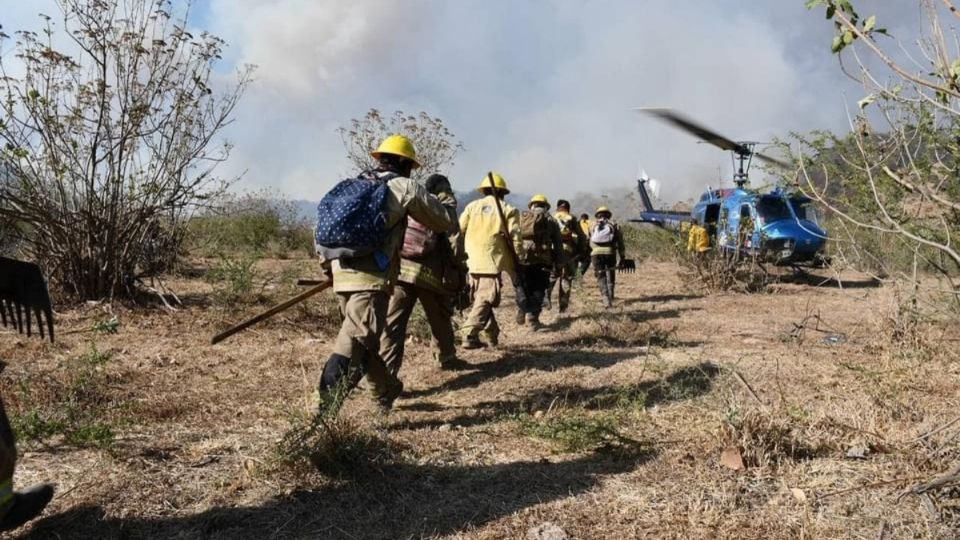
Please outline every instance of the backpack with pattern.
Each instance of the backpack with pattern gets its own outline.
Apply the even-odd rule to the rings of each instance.
[[[388,255],[378,250],[384,244],[387,234],[385,206],[389,190],[387,182],[398,175],[366,172],[357,177],[342,180],[322,198],[317,208],[317,220],[315,232],[315,241],[318,253],[327,260],[340,259],[348,259],[373,254],[380,268],[385,269],[389,263]]]

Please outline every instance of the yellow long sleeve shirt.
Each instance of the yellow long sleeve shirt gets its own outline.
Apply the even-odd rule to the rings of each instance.
[[[464,244],[469,272],[473,274],[499,274],[504,271],[513,273],[515,262],[510,254],[506,238],[500,234],[502,229],[501,219],[493,195],[488,195],[467,205],[459,219],[460,231]],[[505,202],[500,201],[507,221],[507,229],[517,255],[523,257],[523,251],[518,210]]]

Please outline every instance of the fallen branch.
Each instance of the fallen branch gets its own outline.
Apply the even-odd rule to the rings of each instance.
[[[953,419],[947,423],[912,440],[908,441],[908,444],[916,443],[933,435],[940,432],[944,431],[958,422],[960,422],[960,416],[958,416]]]
[[[732,368],[730,369],[734,376],[749,393],[759,404],[765,408],[768,406],[763,402],[756,393],[751,386],[739,372]]]
[[[897,503],[904,497],[911,494],[919,495],[952,484],[960,479],[960,465],[957,465],[947,473],[935,479],[924,484],[919,484],[914,486],[900,494],[897,498]]]

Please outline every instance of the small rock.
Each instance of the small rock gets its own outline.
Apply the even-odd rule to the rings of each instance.
[[[539,419],[543,417],[544,415],[544,411],[540,410],[538,410],[534,412],[533,417],[535,419]]]
[[[527,537],[528,540],[566,540],[569,538],[566,532],[561,528],[555,524],[550,522],[546,522],[528,530]]]
[[[807,497],[804,492],[804,491],[798,488],[790,488],[791,493],[794,497],[799,503],[804,504],[807,502]]]
[[[444,432],[448,432],[452,429],[452,425],[448,423],[444,423],[446,424],[443,424],[437,428],[437,431]]]
[[[870,451],[868,447],[862,446],[854,446],[847,450],[846,457],[849,459],[866,459]]]

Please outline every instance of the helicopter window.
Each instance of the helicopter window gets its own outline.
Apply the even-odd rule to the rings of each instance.
[[[792,218],[790,210],[786,203],[782,198],[776,197],[763,197],[758,200],[756,207],[762,223],[769,223]]]
[[[819,224],[819,216],[817,207],[810,200],[790,199],[790,203],[798,219],[811,221],[816,224]]]
[[[705,216],[704,221],[707,223],[716,223],[719,218],[720,208],[720,204],[711,204],[706,206],[705,211]]]
[[[742,219],[751,217],[750,209],[748,205],[742,205],[740,209],[740,218]]]

